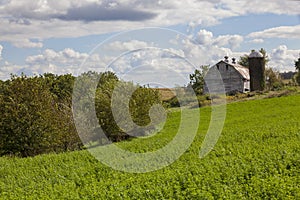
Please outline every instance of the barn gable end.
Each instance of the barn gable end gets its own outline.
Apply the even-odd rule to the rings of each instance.
[[[225,92],[228,93],[234,92],[236,91],[241,92],[245,92],[250,91],[250,80],[249,69],[245,67],[235,63],[229,63],[227,59],[225,61],[221,61],[216,64],[210,68],[206,76],[206,81],[213,83],[215,78],[216,82],[217,82],[218,77],[221,75],[224,85]],[[206,93],[211,92],[215,92],[213,91],[208,91],[208,87],[205,87],[205,91]],[[215,73],[219,71],[219,74]]]

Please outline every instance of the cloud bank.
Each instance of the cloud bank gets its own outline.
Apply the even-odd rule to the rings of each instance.
[[[131,7],[116,6],[118,5],[108,7],[94,3],[79,7],[73,7],[68,9],[66,14],[58,16],[56,17],[59,19],[69,21],[83,21],[87,22],[96,21],[114,21],[118,20],[127,21],[142,21],[149,20],[155,17],[157,14],[154,13],[149,11],[145,11],[137,10]]]
[[[248,37],[255,38],[280,38],[289,39],[293,38],[296,39],[300,39],[300,25],[296,25],[298,26],[284,26],[267,29],[262,31],[250,33]]]
[[[294,61],[297,60],[300,53],[300,50],[291,50],[285,45],[281,45],[274,49],[273,49],[271,53],[270,54],[270,61],[269,66],[274,68],[280,71],[293,71],[295,70],[294,65]],[[291,68],[292,67],[294,68]]]
[[[248,45],[261,44],[268,38],[300,39],[300,26],[281,26],[255,32],[245,36],[236,34],[215,36],[207,27],[218,24],[223,19],[251,14],[269,13],[291,15],[299,15],[299,1],[290,1],[268,0],[263,1],[253,0],[240,1],[234,0],[203,0],[199,1],[191,0],[143,0],[62,0],[58,1],[52,0],[39,1],[25,0],[0,0],[0,41],[8,42],[19,48],[44,48],[43,40],[50,38],[66,38],[92,35],[153,26],[163,27],[181,24],[188,24],[193,33],[190,37],[195,41],[175,37],[171,42],[180,44],[181,48],[177,49],[171,45],[164,50],[187,58],[200,65],[205,64],[214,64],[226,55],[238,58],[247,52],[240,52],[236,50],[246,39],[250,40]],[[45,49],[36,55],[27,56],[25,65],[21,66],[5,61],[2,57],[0,72],[0,77],[7,77],[7,74],[25,71],[29,73],[42,73],[46,72],[59,73],[75,73],[81,66],[82,62],[89,58],[84,69],[89,70],[104,68],[107,62],[113,59],[110,55],[94,54],[90,59],[88,54],[84,52],[78,52],[66,46],[64,50]],[[143,52],[136,52],[130,56],[119,61],[120,70],[125,70],[133,65],[147,65],[159,68],[159,62],[154,56],[162,57],[166,63],[171,65],[176,58],[165,52],[157,52],[152,54]],[[291,50],[285,44],[270,50],[269,54],[271,59],[270,66],[283,70],[291,70],[294,60],[298,58],[299,50]],[[127,41],[116,41],[106,46],[106,51],[124,52],[155,46],[146,41],[139,40],[134,37]],[[178,65],[177,71],[188,73],[189,69]],[[202,29],[195,33],[195,28],[200,25]],[[0,44],[0,59],[3,48]],[[143,60],[143,57],[153,58],[148,60]]]
[[[3,47],[4,46],[0,45],[0,60],[2,60],[2,53]]]
[[[205,26],[209,26],[217,24],[223,19],[236,16],[241,16],[249,14],[269,13],[278,14],[295,15],[300,14],[299,9],[299,1],[292,1],[270,0],[261,1],[255,0],[242,1],[232,0],[203,0],[199,1],[189,0],[184,1],[178,0],[145,0],[143,1],[137,0],[62,0],[58,1],[54,0],[41,1],[23,0],[5,0],[0,2],[0,26],[5,28],[0,28],[0,41],[6,41],[11,42],[18,47],[33,47],[35,48],[43,46],[40,42],[32,42],[32,39],[41,41],[48,38],[57,38],[85,36],[95,34],[100,34],[138,28],[156,26],[156,27],[169,26],[180,24],[189,24],[194,27],[198,25]],[[272,36],[276,36],[276,30],[267,30],[266,34]],[[299,32],[299,27],[290,27],[291,31],[287,32]],[[258,37],[261,33],[251,34],[251,37]],[[281,33],[286,28],[278,28]],[[24,44],[19,43],[23,40]]]

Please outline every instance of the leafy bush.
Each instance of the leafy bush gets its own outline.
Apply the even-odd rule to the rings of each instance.
[[[61,151],[78,149],[81,144],[74,127],[72,121],[70,108],[62,102],[58,102],[58,98],[50,92],[50,88],[43,77],[35,77],[29,78],[23,75],[20,77],[13,76],[8,82],[1,84],[0,97],[0,154],[11,154],[23,156],[33,156],[41,153],[45,153],[53,151]]]
[[[295,80],[299,86],[300,84],[300,71],[298,71],[295,77]]]
[[[265,72],[265,75],[267,80],[266,85],[268,90],[277,91],[283,88],[284,84],[281,78],[279,71],[277,71],[271,68],[267,68]]]
[[[176,96],[174,97],[169,100],[165,101],[170,107],[180,107],[180,102],[179,102],[177,97]]]
[[[204,94],[205,78],[206,75],[209,69],[209,66],[205,66],[203,65],[199,67],[201,68],[195,70],[193,74],[190,74],[190,82],[188,86],[188,87],[192,87],[196,95],[200,95]]]
[[[99,120],[99,124],[109,139],[113,141],[119,141],[127,139],[131,136],[143,136],[156,127],[149,125],[151,121],[149,114],[151,107],[161,103],[160,100],[158,91],[148,88],[137,86],[132,83],[120,81],[113,78],[105,82],[101,81],[103,78],[103,74],[100,78],[100,83],[97,89],[95,99],[96,113]],[[116,105],[113,108],[112,105]]]
[[[112,141],[119,141],[127,139],[131,136],[139,136],[144,135],[153,130],[159,122],[159,117],[155,122],[150,121],[156,117],[150,118],[151,113],[154,114],[152,106],[160,103],[158,91],[143,87],[119,80],[117,76],[111,72],[100,73],[92,72],[87,72],[77,78],[82,81],[77,85],[76,95],[72,96],[74,89],[75,77],[69,74],[60,76],[51,74],[45,74],[42,76],[28,77],[24,76],[12,76],[11,80],[4,82],[0,81],[0,155],[18,155],[23,157],[52,152],[59,152],[79,149],[83,148],[83,143],[96,141],[102,143],[102,139],[98,134],[99,124],[106,135]],[[73,118],[71,97],[73,97],[73,102],[79,102],[80,110],[84,113],[91,113],[95,109],[98,120],[97,123],[90,115],[82,115],[80,119],[86,129],[87,135],[82,138],[78,136]],[[112,96],[116,86],[120,87],[122,96],[115,103],[119,107],[113,115],[112,108]],[[90,87],[98,80],[98,85],[96,88]],[[124,109],[129,112],[129,116],[125,115]],[[126,116],[132,123],[127,124]],[[96,94],[93,96],[93,89],[96,89]],[[119,123],[117,124],[115,120],[117,118]],[[90,133],[88,128],[92,129]],[[95,105],[91,104],[95,101]]]
[[[85,144],[89,143],[93,145],[104,144],[109,143],[108,139],[111,141],[115,142],[127,139],[133,136],[142,136],[148,134],[146,133],[154,129],[156,123],[150,123],[150,118],[149,113],[153,105],[161,103],[160,100],[158,91],[149,88],[141,87],[129,82],[120,81],[114,73],[110,72],[101,73],[91,72],[83,74],[77,79],[73,97],[73,102],[76,102],[75,107],[75,116],[78,128],[80,129],[81,137]],[[95,116],[91,113],[96,113],[97,120],[95,120]],[[116,99],[112,97],[116,95]],[[91,105],[94,101],[95,105]]]

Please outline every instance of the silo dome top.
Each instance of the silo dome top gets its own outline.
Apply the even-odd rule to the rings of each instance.
[[[262,53],[255,51],[253,51],[249,56],[249,58],[263,58],[264,57]]]

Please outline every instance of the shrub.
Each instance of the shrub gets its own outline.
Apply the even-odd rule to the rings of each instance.
[[[91,72],[83,73],[79,78],[81,83],[77,84],[77,88],[74,92],[73,85],[75,78],[70,75],[63,75],[59,76],[51,74],[46,74],[42,76],[28,77],[23,75],[19,77],[13,75],[11,79],[5,82],[0,81],[0,155],[18,155],[23,157],[52,152],[58,152],[74,150],[83,148],[83,143],[96,141],[103,144],[102,139],[99,135],[99,125],[109,139],[114,142],[126,139],[130,137],[127,132],[137,136],[144,135],[155,128],[159,121],[151,122],[150,116],[152,111],[151,107],[156,104],[160,103],[158,90],[137,86],[132,83],[120,81],[114,73],[110,72],[101,73]],[[73,118],[71,95],[75,93],[72,97],[74,102],[78,102],[80,113],[76,116],[82,124],[87,135],[81,138],[78,136]],[[121,110],[117,109],[114,116],[111,109],[113,92],[117,85],[121,86],[121,98],[117,98],[117,104]],[[119,124],[123,116],[131,119],[132,123],[126,124]],[[97,118],[93,117],[83,113],[91,113],[96,111]],[[100,84],[95,88],[91,87],[98,79]],[[124,111],[123,108],[128,108],[129,118]],[[126,95],[131,94],[126,102]],[[92,89],[96,89],[96,95],[95,93]],[[117,117],[118,125],[115,120]],[[91,105],[94,101],[95,105]]]
[[[158,91],[148,88],[137,86],[132,83],[120,81],[113,79],[114,80],[109,80],[99,85],[96,92],[95,102],[96,104],[96,113],[99,120],[99,124],[106,135],[110,140],[115,141],[119,141],[127,139],[131,136],[141,136],[145,135],[151,130],[155,129],[155,126],[147,126],[150,124],[151,120],[149,115],[150,109],[154,104],[161,104]],[[112,103],[117,106],[112,109]],[[112,100],[113,95],[119,96],[113,99]],[[126,134],[129,133],[130,135]]]
[[[80,147],[80,142],[71,120],[71,111],[68,106],[64,106],[63,102],[58,103],[57,98],[50,91],[49,85],[40,77],[35,77],[29,78],[23,75],[20,77],[13,76],[8,82],[1,84],[0,97],[0,154],[10,154],[24,156],[32,156],[43,153],[58,151],[72,150]]]
[[[114,142],[116,142],[130,138],[132,136],[138,136],[145,135],[150,131],[154,129],[153,123],[150,123],[150,119],[149,112],[151,107],[156,104],[160,104],[159,92],[156,90],[135,85],[133,83],[121,81],[111,72],[106,72],[104,73],[86,73],[78,77],[78,81],[74,95],[73,101],[77,102],[75,115],[77,124],[79,123],[80,132],[86,135],[80,135],[86,144],[90,143],[94,145],[109,143],[108,139]],[[97,120],[96,122],[92,113],[96,113]],[[115,94],[119,98],[112,98]],[[96,105],[90,105],[93,101]],[[97,87],[93,88],[96,82]],[[112,107],[112,104],[117,106]],[[95,93],[92,92],[96,89]]]
[[[299,70],[295,76],[295,80],[299,86],[300,84],[300,72]]]

